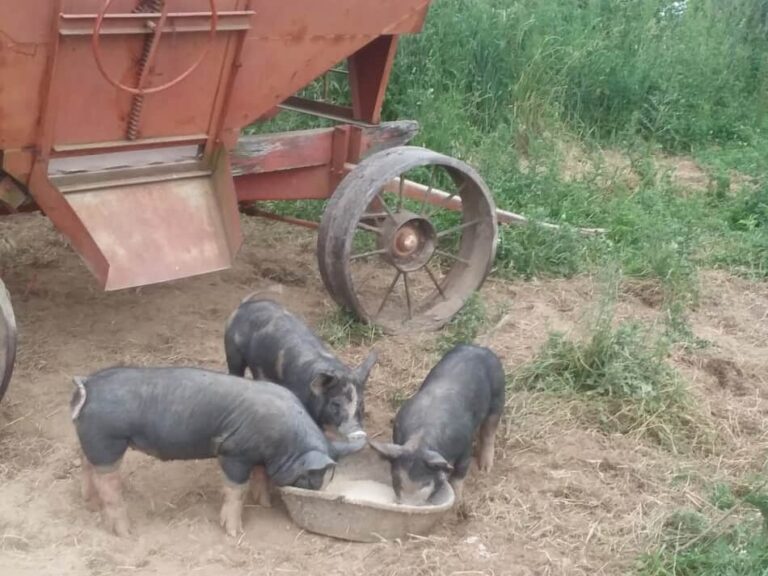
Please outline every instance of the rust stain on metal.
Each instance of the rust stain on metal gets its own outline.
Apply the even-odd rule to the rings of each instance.
[[[33,57],[37,54],[38,48],[37,44],[31,43],[24,43],[16,41],[9,33],[3,30],[0,30],[0,38],[3,42],[0,42],[0,50],[7,49],[18,54],[26,56]]]
[[[110,266],[105,288],[111,290],[155,283],[227,268],[231,265],[233,256],[229,250],[219,209],[212,195],[209,178],[180,180],[171,186],[160,183],[119,186],[108,189],[69,195],[68,199],[75,211],[93,235],[108,261]]]

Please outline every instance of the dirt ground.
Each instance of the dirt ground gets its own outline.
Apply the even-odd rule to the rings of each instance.
[[[472,470],[462,505],[428,538],[368,545],[346,543],[304,533],[292,525],[280,503],[268,510],[249,505],[245,513],[245,534],[237,541],[227,538],[218,525],[220,478],[215,462],[162,463],[132,452],[123,468],[135,536],[123,541],[104,532],[98,514],[87,511],[79,497],[79,461],[68,409],[73,377],[118,363],[224,366],[222,339],[225,319],[246,293],[282,283],[297,311],[315,326],[335,309],[322,287],[314,260],[314,235],[295,228],[245,219],[246,243],[234,270],[121,293],[102,293],[77,257],[40,216],[2,220],[0,273],[13,297],[20,328],[20,355],[13,383],[0,409],[0,572],[5,576],[132,574],[321,574],[419,575],[424,574],[531,575],[627,574],[641,551],[653,543],[667,514],[684,507],[711,513],[707,495],[713,481],[736,481],[762,465],[768,440],[768,287],[717,273],[704,273],[701,302],[690,318],[696,335],[714,344],[700,351],[677,350],[673,361],[690,386],[700,412],[714,430],[710,446],[695,452],[677,452],[636,437],[609,436],[576,417],[570,403],[528,393],[512,394],[499,438],[495,471],[485,476]],[[488,282],[482,296],[490,309],[501,310],[480,338],[502,357],[510,373],[537,352],[550,330],[577,331],[597,292],[590,278],[537,282]],[[369,382],[368,430],[388,434],[394,399],[413,391],[436,359],[431,350],[434,335],[379,339],[381,361]],[[617,313],[653,321],[659,318],[657,287],[639,282],[624,288]],[[338,351],[348,361],[359,361],[367,351],[366,346],[350,346]]]

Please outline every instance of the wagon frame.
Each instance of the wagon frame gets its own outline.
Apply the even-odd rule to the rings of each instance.
[[[495,255],[498,221],[516,221],[520,217],[497,211],[487,186],[473,169],[459,160],[408,144],[419,129],[413,121],[381,122],[382,106],[400,35],[419,32],[427,15],[430,0],[337,0],[331,5],[302,0],[57,0],[18,10],[20,1],[0,0],[9,17],[0,28],[0,77],[9,88],[0,92],[0,128],[0,217],[41,210],[77,252],[106,291],[161,282],[229,268],[242,244],[239,212],[318,229],[317,257],[321,276],[333,300],[362,319],[392,332],[436,329],[453,317],[489,274]],[[283,109],[333,120],[333,127],[244,137],[242,128],[270,118]],[[304,99],[295,94],[341,61],[345,61],[351,105]],[[10,300],[0,279],[0,399],[11,377],[16,349],[16,327]],[[319,223],[274,214],[262,208],[267,201],[330,200]],[[456,218],[440,216],[445,211],[457,211]],[[380,279],[379,293],[368,286]],[[421,184],[411,174],[427,179]]]

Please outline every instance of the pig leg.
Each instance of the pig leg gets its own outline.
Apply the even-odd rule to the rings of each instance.
[[[224,495],[224,500],[220,515],[220,523],[226,532],[230,537],[234,537],[243,532],[242,515],[243,505],[247,488],[247,483],[239,485],[225,480],[223,489]]]
[[[221,525],[229,536],[235,537],[243,531],[242,518],[243,506],[253,465],[248,462],[236,458],[226,457],[220,457],[219,462],[225,477],[223,489],[224,499],[220,515],[220,521]]]
[[[108,467],[96,467],[93,471],[93,484],[103,505],[104,517],[108,528],[118,536],[123,537],[130,535],[130,525],[126,506],[122,496],[122,489],[119,471],[120,461],[116,464]]]
[[[269,490],[269,480],[266,474],[265,468],[262,466],[258,466],[253,469],[251,476],[251,492],[253,500],[260,505],[267,508],[271,507],[271,502]]]
[[[481,471],[488,472],[491,470],[494,461],[495,445],[495,436],[500,420],[500,414],[490,414],[483,423],[480,430],[478,464]]]
[[[449,482],[454,491],[456,503],[462,499],[464,481],[471,465],[472,459],[472,453],[471,448],[455,463],[453,474],[452,472]]]
[[[81,490],[82,497],[86,504],[87,510],[95,511],[100,508],[100,504],[94,481],[94,467],[81,450],[80,454],[82,479]]]
[[[241,377],[245,377],[245,372],[247,365],[240,352],[236,348],[235,344],[230,341],[228,336],[225,343],[226,360],[229,374]]]

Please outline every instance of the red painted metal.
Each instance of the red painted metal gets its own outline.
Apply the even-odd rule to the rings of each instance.
[[[349,58],[350,85],[355,119],[363,120],[373,123],[379,122],[387,84],[397,48],[397,36],[381,36],[354,54]]]
[[[206,57],[215,40],[218,22],[218,11],[215,4],[215,0],[209,0],[211,13],[209,39],[198,59],[185,71],[180,75],[162,85],[150,88],[145,87],[148,74],[155,61],[158,47],[169,13],[169,5],[164,3],[157,23],[152,22],[153,26],[149,26],[150,22],[146,23],[149,28],[154,30],[151,46],[146,59],[143,63],[143,69],[136,88],[129,87],[112,78],[105,68],[101,55],[101,41],[104,22],[108,11],[114,0],[105,0],[104,5],[98,15],[92,37],[92,49],[96,65],[104,78],[115,87],[134,95],[142,95],[155,94],[167,90],[180,83],[197,69]]]
[[[223,66],[237,66],[231,105],[223,121],[222,131],[234,133],[233,146],[242,128],[265,115],[337,63],[360,52],[359,63],[363,67],[370,60],[365,49],[380,37],[416,33],[421,28],[430,0],[336,0],[327,3],[314,0],[215,0],[221,22],[246,11],[250,28],[245,31],[241,62],[225,60],[224,53],[234,31],[220,29],[208,55],[194,74],[162,94],[147,99],[145,138],[207,133],[212,101],[218,85],[216,81]],[[131,95],[119,93],[103,78],[94,61],[90,36],[70,33],[69,28],[76,17],[94,25],[103,0],[69,0],[25,3],[24,10],[18,10],[18,0],[0,0],[3,57],[0,62],[0,74],[4,80],[0,100],[3,123],[0,129],[0,150],[31,148],[37,144],[37,121],[43,108],[45,77],[54,42],[60,36],[67,49],[59,57],[59,69],[63,71],[55,143],[60,144],[82,144],[123,139],[125,116],[131,105]],[[176,33],[163,42],[151,80],[156,82],[169,81],[187,68],[208,43],[207,26],[199,25],[196,32]],[[143,46],[143,34],[112,28],[102,40],[104,66],[111,71],[122,71],[120,79],[135,78],[135,64]],[[172,14],[205,15],[209,10],[209,0],[165,0]],[[114,0],[114,14],[130,15],[136,0]]]
[[[250,174],[234,178],[238,201],[242,203],[257,201],[302,200],[319,200],[329,198],[333,191],[333,181],[327,165],[312,167],[298,168],[276,172]]]
[[[143,0],[61,0],[27,2],[21,10],[19,0],[0,0],[0,79],[0,168],[27,190],[31,198],[20,209],[41,209],[67,238],[106,288],[119,288],[185,276],[229,266],[242,241],[237,210],[238,201],[328,198],[346,171],[345,166],[381,148],[406,143],[414,133],[413,125],[379,125],[380,113],[399,35],[419,32],[431,0],[336,0],[329,2],[305,0],[165,0],[147,12]],[[297,102],[315,112],[336,115],[361,124],[316,131],[240,138],[241,130],[255,120],[268,118],[304,87],[346,58],[353,106],[341,109],[325,103]],[[160,150],[189,145],[200,146],[196,159],[159,167]],[[126,166],[97,159],[134,151],[140,153]],[[68,157],[66,174],[55,173],[51,164]],[[17,208],[0,202],[0,215]]]

